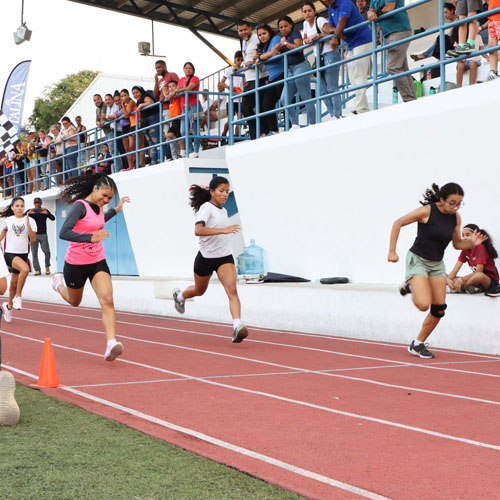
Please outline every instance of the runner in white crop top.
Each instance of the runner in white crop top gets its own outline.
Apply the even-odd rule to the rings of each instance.
[[[229,181],[223,177],[214,177],[210,183],[209,189],[196,185],[191,186],[190,198],[192,208],[196,211],[195,235],[200,237],[200,250],[195,260],[194,267],[194,275],[195,285],[187,288],[182,292],[178,289],[172,291],[176,310],[180,313],[184,313],[186,299],[203,295],[207,289],[211,276],[215,271],[229,298],[230,311],[233,318],[233,332],[232,341],[239,344],[248,334],[247,328],[241,321],[241,304],[237,293],[236,282],[237,274],[232,253],[230,234],[239,232],[239,225],[230,225],[227,210],[223,207],[229,196]]]

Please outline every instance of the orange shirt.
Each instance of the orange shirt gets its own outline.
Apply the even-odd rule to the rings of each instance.
[[[488,8],[491,10],[500,7],[500,0],[490,0],[488,4]],[[496,13],[488,17],[489,20],[500,21],[500,13]]]
[[[139,114],[140,117],[140,114],[138,112],[136,115],[135,111],[137,110],[137,106],[135,102],[134,101],[130,101],[133,102],[133,106],[131,110],[131,113],[129,117],[130,122],[130,126],[132,127],[136,126],[137,118]],[[128,111],[128,104],[127,106],[127,113]]]
[[[176,98],[170,99],[170,104],[169,108],[170,112],[170,118],[174,118],[181,115],[182,114],[181,103],[181,99],[182,98],[178,97]]]

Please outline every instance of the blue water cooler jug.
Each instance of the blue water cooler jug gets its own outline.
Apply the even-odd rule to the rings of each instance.
[[[254,275],[265,274],[264,257],[264,249],[256,245],[254,239],[251,239],[251,245],[244,248],[244,252],[238,256],[237,260],[238,268],[238,274],[243,275]]]

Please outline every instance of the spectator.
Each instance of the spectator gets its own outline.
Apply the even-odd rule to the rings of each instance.
[[[392,14],[385,19],[379,21],[379,25],[386,44],[391,44],[407,38],[412,35],[410,22],[407,12],[403,11]],[[388,50],[387,70],[392,76],[409,70],[407,56],[407,52],[410,42],[406,42],[389,49]],[[377,21],[378,17],[405,6],[404,0],[397,0],[393,1],[385,0],[371,0],[370,8],[368,14],[369,21]],[[407,75],[394,80],[394,84],[405,102],[417,99],[415,86],[411,75]]]
[[[488,14],[485,15],[477,19],[479,35],[480,35],[483,41],[483,45],[488,44],[488,33],[489,21]],[[489,10],[488,1],[484,1],[482,9],[482,12],[486,13]]]
[[[498,254],[487,232],[481,229],[476,224],[467,224],[462,231],[462,237],[466,240],[471,240],[475,230],[489,238],[481,244],[473,248],[466,250],[462,250],[456,264],[446,279],[450,290],[463,291],[470,294],[494,291],[498,287],[499,275],[494,259],[498,258]],[[464,263],[468,263],[472,270],[471,274],[461,277],[456,277],[459,271]]]
[[[477,55],[457,62],[457,87],[460,88],[462,87],[464,71],[470,70],[469,77],[469,85],[473,85],[476,83],[477,73],[477,68],[482,64],[480,55]],[[475,44],[478,50],[480,50],[484,48],[483,42],[480,34],[476,35]],[[487,58],[486,57],[483,53],[483,57]]]
[[[356,0],[356,5],[358,9],[359,12],[365,21],[368,19],[368,15],[369,6],[367,0]]]
[[[15,151],[11,151],[8,155],[1,158],[0,161],[0,165],[2,172],[2,176],[0,179],[1,187],[3,191],[3,198],[12,197],[12,190],[13,182],[12,173],[16,155]]]
[[[119,134],[115,134],[116,124],[116,120],[119,116],[119,109],[114,100],[113,95],[109,93],[105,95],[104,101],[106,106],[105,121],[108,125],[107,131],[105,134],[106,142],[112,155],[114,155],[118,151],[116,142],[115,137]],[[120,170],[120,165],[119,158],[117,158],[117,162],[118,170]]]
[[[488,20],[488,35],[489,33],[488,47],[496,47],[500,38],[500,13],[489,15]],[[490,70],[488,74],[488,80],[494,80],[499,78],[498,69],[498,51],[492,51],[489,55]],[[495,9],[500,7],[500,0],[490,0],[489,5],[490,9]]]
[[[51,257],[47,234],[47,219],[54,221],[55,217],[50,211],[42,207],[42,199],[38,197],[33,199],[34,208],[27,211],[26,215],[35,220],[37,229],[36,236],[36,240],[31,243],[32,258],[35,275],[41,275],[41,270],[38,257],[38,246],[40,245],[45,257],[45,274],[50,276],[50,261]]]
[[[169,111],[169,103],[166,97],[168,94],[168,83],[171,81],[179,81],[178,75],[174,72],[168,72],[165,60],[157,60],[155,64],[155,86],[153,92],[155,99],[162,101],[162,112],[163,120],[167,120],[170,118]],[[178,147],[178,143],[172,143],[172,146],[167,145],[161,147],[164,151],[163,158],[172,158],[173,154],[170,146]],[[164,123],[161,128],[166,136],[168,132],[169,123]],[[176,156],[179,156],[179,150],[176,151]]]
[[[117,116],[117,120],[115,121],[116,131],[116,143],[118,152],[121,156],[117,160],[117,165],[120,165],[120,170],[128,170],[128,163],[126,155],[125,157],[126,151],[124,145],[123,139],[121,137],[123,134],[123,128],[121,123],[121,119],[123,115],[120,93],[118,90],[115,90],[113,94],[113,100],[118,109]]]
[[[106,120],[106,105],[102,99],[102,97],[100,94],[96,94],[93,96],[93,100],[96,107],[96,127],[101,128],[106,136],[110,131],[110,127]]]
[[[35,182],[37,178],[37,168],[39,155],[38,154],[38,150],[39,142],[37,133],[34,131],[30,131],[28,138],[28,152],[27,159],[29,163],[29,167],[27,170],[27,179],[28,177],[27,190],[28,194],[30,194],[38,189]]]
[[[137,105],[137,110],[139,112],[139,123],[140,129],[143,129],[143,133],[151,150],[151,164],[153,165],[158,163],[158,148],[154,146],[160,143],[160,132],[158,124],[159,110],[158,106],[152,106],[155,102],[153,95],[148,92],[141,86],[133,86],[132,92]]]
[[[76,129],[69,117],[65,116],[62,120],[62,128],[57,139],[53,142],[62,142],[63,162],[63,172],[68,175],[64,175],[64,179],[79,175],[77,166],[78,156],[78,143]]]
[[[188,131],[186,128],[186,120],[187,120],[190,132],[198,136],[200,135],[200,124],[198,116],[200,112],[200,107],[197,94],[191,92],[187,96],[183,95],[181,99],[181,107],[186,116],[181,119],[181,136],[185,137]],[[199,91],[200,82],[198,77],[195,74],[195,69],[193,63],[186,62],[183,67],[185,75],[178,83],[178,86],[174,93],[171,97],[178,96],[188,91]],[[199,157],[200,137],[194,139],[190,139],[190,156],[195,157]],[[181,148],[180,154],[181,158],[186,156],[186,151]]]
[[[453,56],[451,57],[456,57],[458,55],[470,53],[475,50],[475,39],[478,32],[478,25],[476,19],[468,23],[464,23],[459,26],[458,35],[459,40],[458,47],[447,53]],[[482,9],[481,0],[457,0],[456,13],[460,20],[475,15]]]
[[[128,154],[128,170],[136,168],[136,156],[131,152],[135,151],[136,139],[135,133],[137,118],[137,104],[131,99],[127,89],[121,89],[120,96],[122,104],[122,118],[120,119],[123,133],[127,136],[123,138],[125,149]],[[139,136],[139,144],[141,142],[142,133]],[[144,152],[140,152],[139,155],[144,155]],[[144,147],[143,141],[140,148]]]
[[[176,80],[172,80],[168,83],[167,90],[167,100],[169,103],[169,113],[170,119],[173,119],[170,124],[167,134],[168,139],[172,140],[181,137],[181,119],[179,118],[182,114],[181,97],[173,97],[175,96],[178,84]],[[181,158],[180,152],[181,150],[185,151],[185,140],[182,140],[171,143],[172,156],[174,160]],[[161,92],[165,93],[165,88],[163,88]],[[175,143],[176,147],[172,147]]]
[[[58,173],[62,172],[62,143],[58,139],[60,134],[60,130],[59,125],[52,125],[50,128],[50,132],[52,135],[54,140],[52,142],[53,148],[54,149],[50,150],[54,152],[53,156],[51,153],[51,158],[53,158],[54,162],[55,171]],[[61,176],[57,175],[54,177],[55,181],[55,186],[59,185]]]
[[[101,147],[101,151],[98,157],[98,162],[95,171],[97,173],[102,173],[108,175],[112,173],[113,162],[111,161],[112,155],[107,144],[103,144]],[[102,161],[106,159],[108,161]]]
[[[218,91],[221,92],[230,91],[231,75],[233,74],[233,94],[242,92],[244,85],[244,77],[233,73],[238,72],[242,69],[243,55],[241,51],[236,51],[234,55],[234,65],[228,67],[221,81],[218,85]],[[240,99],[233,99],[233,108],[234,116],[240,116]],[[227,103],[227,111],[228,121],[225,123],[222,135],[226,137],[229,127],[229,116],[230,112],[229,107],[229,103]],[[235,135],[239,136],[239,125],[235,125]]]
[[[409,56],[415,61],[426,59],[432,56],[438,59],[441,59],[439,48],[440,44],[438,35],[433,45],[421,54],[413,54]],[[458,42],[458,26],[456,26],[451,29],[451,33],[445,35],[445,51],[453,49],[455,43]],[[459,19],[455,12],[455,7],[452,3],[446,2],[444,5],[443,9],[445,20],[448,24]]]
[[[16,151],[13,168],[14,170],[14,196],[18,197],[22,195],[26,189],[25,185],[27,174],[26,165],[28,150],[28,144],[24,141],[20,141],[16,146]]]
[[[284,88],[281,97],[281,101],[284,106],[290,104],[297,93],[302,101],[306,101],[311,99],[311,75],[307,75],[303,77],[294,79],[284,84]],[[302,46],[303,44],[302,36],[298,30],[294,30],[294,25],[292,19],[288,16],[283,16],[278,20],[278,24],[282,37],[281,43],[278,47],[282,54]],[[299,51],[287,56],[288,60],[288,77],[296,76],[312,70],[311,66],[304,56],[303,51]],[[288,109],[288,115],[294,129],[299,127],[299,106],[297,105]],[[310,102],[305,104],[309,125],[316,123],[316,113],[314,103]],[[296,102],[300,102],[298,98]]]
[[[348,47],[347,58],[353,57],[371,50],[372,46],[372,38],[370,30],[367,26],[352,29],[344,34],[344,29],[352,27],[365,21],[351,0],[325,0],[329,7],[329,32],[334,35],[331,41],[331,49],[336,50],[340,44],[340,39],[342,36]],[[370,57],[366,56],[355,60],[347,64],[351,86],[357,86],[366,84],[370,61]],[[353,114],[357,114],[369,111],[368,101],[366,95],[366,88],[361,88],[353,92],[355,93]]]
[[[47,135],[46,131],[42,129],[38,133],[40,147],[39,152],[40,159],[39,170],[39,174],[43,179],[43,189],[47,189],[49,186],[49,182],[48,175],[50,172],[50,165],[48,161],[48,155],[49,149],[52,139],[49,135]]]
[[[333,50],[328,42],[322,42],[320,46],[322,66],[326,67],[320,72],[320,89],[321,95],[339,91],[338,81],[340,69],[340,64],[333,66],[330,65],[341,60],[341,55],[339,49]],[[303,30],[305,43],[309,44],[317,41],[329,34],[328,23],[326,18],[316,16],[316,9],[313,2],[307,2],[303,4],[302,13],[304,20]],[[330,117],[342,118],[342,105],[341,94],[324,99]]]
[[[264,112],[274,109],[279,101],[283,90],[284,66],[284,58],[275,58],[279,53],[279,47],[281,43],[281,39],[268,24],[261,24],[257,26],[257,35],[260,41],[255,58],[255,62],[260,62],[265,61],[268,74],[268,79],[265,86],[260,94],[261,110]],[[261,118],[261,136],[278,133],[277,113],[272,113]],[[271,86],[267,85],[275,82],[280,82]]]
[[[76,116],[75,119],[76,126],[76,130],[79,135],[79,144],[81,148],[83,148],[87,146],[88,135],[86,131],[86,127],[82,124],[82,120],[81,116]]]
[[[244,92],[248,92],[256,88],[256,69],[253,67],[254,63],[254,56],[256,55],[259,42],[257,35],[252,32],[252,28],[246,21],[240,20],[237,24],[238,34],[242,41],[242,45],[243,65],[249,69],[244,74],[245,79]],[[242,97],[241,106],[241,110],[244,117],[252,116],[257,112],[256,107],[256,102],[255,91]],[[267,79],[268,73],[265,65],[261,64],[258,69],[258,87],[260,88],[264,86]],[[256,139],[256,122],[254,118],[247,121],[251,139]]]

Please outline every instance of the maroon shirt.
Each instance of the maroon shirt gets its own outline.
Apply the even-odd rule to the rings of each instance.
[[[158,97],[162,104],[163,109],[166,110],[168,109],[168,100],[164,100],[164,98],[162,95],[162,89],[167,86],[170,81],[179,81],[179,79],[178,75],[174,72],[167,72],[158,82],[159,95]]]
[[[472,249],[463,250],[458,258],[459,262],[466,263],[475,271],[477,266],[481,264],[484,265],[483,273],[497,282],[499,281],[499,274],[493,259],[489,256],[484,245],[481,244]]]

